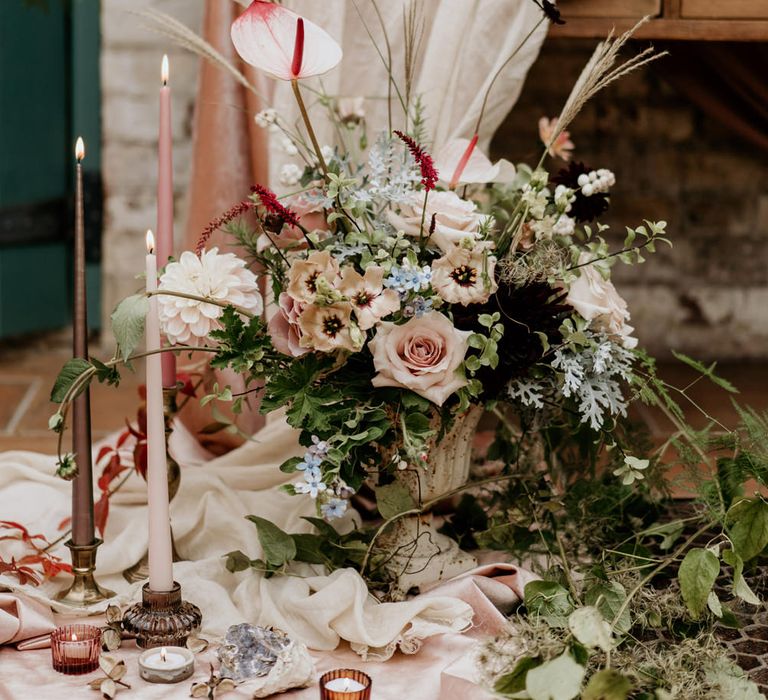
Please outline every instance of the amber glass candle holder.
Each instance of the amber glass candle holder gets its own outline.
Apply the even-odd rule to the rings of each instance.
[[[89,625],[75,624],[57,628],[51,634],[51,641],[52,661],[54,670],[70,675],[76,675],[89,673],[99,668],[99,658],[101,647],[101,632],[99,628]]]
[[[355,669],[334,669],[322,675],[319,682],[321,700],[370,700],[372,679],[362,671]]]

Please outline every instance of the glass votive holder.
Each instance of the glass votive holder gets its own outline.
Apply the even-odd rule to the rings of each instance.
[[[372,680],[368,675],[357,669],[334,669],[322,675],[319,682],[321,700],[370,700]]]
[[[56,628],[51,634],[51,641],[52,661],[54,670],[71,675],[76,675],[89,673],[99,668],[99,658],[101,647],[101,632],[99,628],[89,625],[75,624]]]

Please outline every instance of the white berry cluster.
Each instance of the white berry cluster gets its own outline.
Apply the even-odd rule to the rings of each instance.
[[[577,182],[583,195],[588,197],[595,194],[607,192],[615,183],[615,175],[608,169],[603,168],[579,175]]]

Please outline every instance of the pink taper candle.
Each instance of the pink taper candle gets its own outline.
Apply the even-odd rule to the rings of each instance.
[[[163,405],[161,357],[157,352],[161,346],[157,296],[150,296],[145,331],[147,353],[146,362],[146,412],[147,434],[147,476],[149,527],[148,559],[149,563],[149,586],[152,591],[169,592],[173,587],[171,530],[170,526],[165,427]],[[154,253],[154,238],[152,232],[147,231],[146,289],[148,293],[157,290],[157,259]]]
[[[158,151],[157,226],[157,256],[159,268],[164,268],[173,252],[173,186],[172,153],[171,102],[170,89],[168,85],[169,72],[168,57],[164,54],[161,70],[162,85],[160,91]],[[176,359],[172,353],[163,353],[161,361],[162,367],[162,387],[174,387],[176,383]]]

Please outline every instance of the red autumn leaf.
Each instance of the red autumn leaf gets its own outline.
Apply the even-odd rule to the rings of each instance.
[[[104,469],[98,481],[98,486],[100,490],[104,491],[108,490],[111,482],[121,473],[126,469],[121,463],[119,455],[117,453],[113,453],[113,455],[109,462]]]
[[[116,450],[122,447],[131,435],[130,431],[127,430],[120,434],[117,440],[116,445]]]
[[[146,480],[147,468],[147,446],[146,442],[142,440],[136,444],[133,455],[134,457],[134,465],[137,472]]]
[[[126,424],[129,434],[138,440],[141,440],[145,438],[145,435],[137,431],[128,421],[126,418]]]
[[[137,417],[138,429],[142,436],[147,436],[147,421],[146,406],[140,406],[137,412]]]
[[[115,450],[110,446],[104,445],[99,451],[96,460],[97,464],[101,462],[105,457]]]
[[[181,372],[176,375],[177,383],[183,383],[179,390],[180,393],[187,396],[192,397],[196,396],[195,388],[190,374]]]
[[[60,522],[58,526],[58,530],[61,531],[69,527],[71,523],[71,517],[69,516],[67,517],[66,517]]]
[[[141,384],[138,388],[138,392],[139,396],[144,403],[146,400],[146,386],[145,384]]]
[[[12,521],[0,521],[0,527],[1,527],[11,530],[18,530],[20,534],[14,535],[8,535],[0,536],[0,540],[5,540],[18,539],[28,544],[34,548],[37,548],[33,540],[39,540],[42,542],[47,544],[47,539],[43,534],[30,535],[30,534],[27,528],[20,524]]]
[[[13,558],[10,563],[0,559],[0,574],[4,573],[15,576],[18,579],[20,584],[24,585],[28,583],[35,586],[39,585],[41,581],[36,573],[30,568],[26,566],[18,566],[17,562]]]
[[[34,565],[38,564],[42,566],[44,574],[46,578],[53,578],[61,572],[73,573],[71,565],[65,563],[60,558],[53,555],[42,553],[43,554],[28,555],[18,560],[17,565]]]
[[[103,537],[109,513],[109,500],[108,491],[103,491],[100,500],[94,504],[94,523],[100,534]]]

